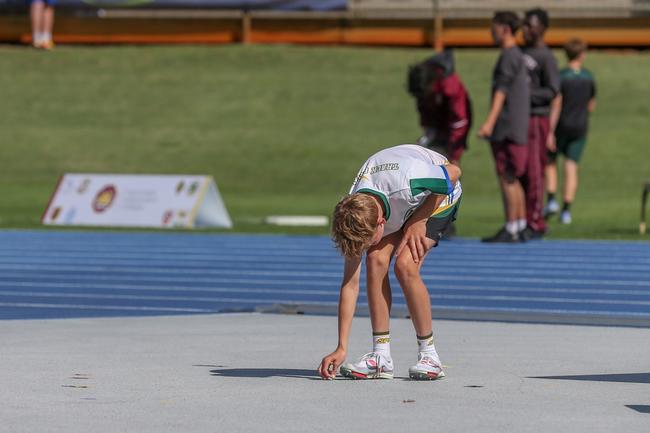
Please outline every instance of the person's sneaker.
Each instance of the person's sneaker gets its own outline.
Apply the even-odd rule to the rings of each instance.
[[[394,376],[393,372],[394,370],[392,359],[376,353],[372,352],[362,356],[356,363],[346,363],[340,367],[340,372],[342,376],[354,379],[392,379]]]
[[[570,211],[566,210],[562,212],[560,216],[560,222],[563,224],[571,224],[572,220],[572,219]]]
[[[545,231],[537,230],[536,230],[529,226],[526,227],[526,228],[519,233],[519,235],[522,241],[537,240],[542,239],[546,233]]]
[[[49,51],[53,50],[55,47],[55,45],[53,41],[51,40],[46,40],[48,41],[44,41],[40,46],[41,49]]]
[[[543,211],[543,215],[545,219],[547,219],[558,213],[560,209],[558,202],[555,200],[550,200],[546,205]]]
[[[524,241],[524,240],[520,238],[519,233],[512,234],[507,231],[503,226],[496,234],[490,237],[482,238],[481,241],[487,243],[518,243]]]
[[[418,357],[419,358],[417,364],[409,369],[409,378],[416,380],[435,380],[446,376],[444,372],[443,372],[441,364],[439,360],[425,354],[420,353]]]

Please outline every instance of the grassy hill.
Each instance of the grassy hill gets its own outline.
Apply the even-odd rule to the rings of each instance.
[[[383,147],[415,141],[419,133],[413,102],[405,90],[406,66],[431,54],[428,50],[273,46],[191,47],[159,47],[59,48],[50,54],[17,47],[0,47],[0,195],[0,228],[36,228],[58,176],[64,172],[206,174],[215,176],[238,231],[286,231],[255,223],[262,216],[272,214],[328,214],[347,189],[364,158]],[[599,106],[592,119],[590,135],[582,164],[581,183],[574,209],[574,225],[563,227],[553,221],[551,237],[642,239],[637,233],[641,183],[650,177],[650,80],[650,56],[646,54],[590,52],[586,66],[594,72],[598,83]],[[465,197],[459,222],[459,234],[469,236],[490,235],[502,222],[502,208],[488,145],[473,136],[463,163]],[[476,128],[486,115],[492,65],[498,52],[492,50],[457,50],[457,67],[473,98]],[[302,229],[298,232],[326,233],[325,229]]]

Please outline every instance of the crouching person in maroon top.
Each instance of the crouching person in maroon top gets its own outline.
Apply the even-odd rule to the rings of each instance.
[[[461,157],[468,146],[467,138],[472,122],[471,101],[468,93],[459,75],[455,72],[453,55],[451,50],[446,50],[410,68],[409,77],[409,92],[415,97],[423,134],[417,143],[445,155],[452,164],[459,165]]]

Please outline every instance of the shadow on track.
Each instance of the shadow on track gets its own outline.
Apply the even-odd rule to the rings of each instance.
[[[265,378],[278,377],[302,379],[317,380],[322,380],[317,374],[315,370],[301,369],[268,368],[267,368],[221,368],[210,370],[211,376],[224,377],[253,378]]]

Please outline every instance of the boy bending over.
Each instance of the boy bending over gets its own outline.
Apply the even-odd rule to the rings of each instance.
[[[417,145],[400,145],[383,150],[370,157],[361,168],[348,195],[338,203],[334,211],[332,226],[332,238],[344,256],[345,261],[339,301],[338,324],[338,345],[335,351],[324,357],[318,369],[320,375],[325,379],[333,379],[339,367],[343,376],[363,379],[392,378],[394,369],[390,351],[389,319],[392,299],[392,294],[388,275],[391,258],[395,256],[394,271],[403,291],[416,333],[419,349],[417,364],[409,369],[409,377],[418,380],[432,380],[445,376],[433,342],[431,305],[428,291],[420,277],[420,269],[429,250],[437,245],[446,227],[455,219],[462,192],[459,178],[462,171],[440,154]],[[359,292],[361,261],[366,252],[367,294],[373,334],[373,350],[356,362],[342,365],[347,355],[349,334]]]

